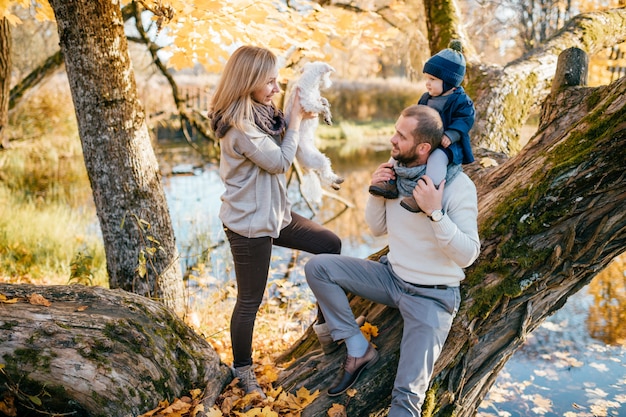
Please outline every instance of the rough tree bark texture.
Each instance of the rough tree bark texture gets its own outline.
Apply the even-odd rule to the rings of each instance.
[[[219,358],[210,345],[161,304],[122,290],[107,290],[99,287],[13,285],[0,283],[0,293],[10,299],[19,299],[15,304],[0,304],[0,359],[5,366],[0,376],[0,399],[8,390],[24,404],[40,411],[40,415],[47,413],[73,413],[92,416],[121,416],[138,415],[153,409],[160,400],[178,398],[192,389],[208,386],[204,396],[212,403],[232,377],[228,367],[220,363]],[[33,294],[40,294],[50,305],[34,304]],[[21,416],[29,410],[20,407]],[[27,395],[38,398],[41,405],[33,398],[29,399]]]
[[[1,18],[0,21],[0,148],[9,148],[9,138],[7,134],[9,103],[11,76],[11,61],[12,45],[10,24],[7,18]]]
[[[464,54],[467,56],[475,56],[476,52],[464,28],[465,23],[457,0],[423,0],[424,9],[427,17],[427,21],[429,48],[432,54],[435,54],[441,50],[448,47],[450,40],[455,39],[461,40],[464,46]]]
[[[601,12],[578,15],[550,39],[521,58],[502,67],[490,66],[478,62],[471,55],[467,56],[468,62],[466,78],[463,84],[474,101],[476,109],[476,123],[471,132],[473,145],[508,154],[516,154],[520,148],[520,131],[532,110],[545,100],[549,93],[559,54],[567,48],[576,47],[592,55],[606,48],[622,42],[626,39],[626,7]]]
[[[481,256],[468,272],[462,287],[464,300],[436,368],[423,410],[423,416],[440,415],[472,416],[494,381],[497,373],[522,343],[528,334],[565,303],[568,297],[582,288],[616,256],[626,249],[626,211],[622,209],[626,198],[626,77],[610,86],[595,89],[574,87],[556,91],[546,102],[538,133],[519,155],[485,175],[475,175],[479,196],[479,223],[482,246]],[[356,315],[365,314],[370,322],[379,328],[379,335],[374,341],[381,353],[381,360],[361,377],[354,397],[330,397],[323,395],[304,411],[303,416],[322,416],[335,402],[346,404],[348,415],[365,415],[383,413],[388,404],[397,364],[402,326],[398,311],[354,298],[352,304]],[[314,335],[310,329],[282,360],[296,358],[277,382],[291,389],[304,386],[311,390],[326,390],[339,370],[344,351],[328,356],[321,355]]]
[[[50,2],[56,17],[59,36],[75,108],[85,161],[104,240],[110,287],[123,289],[161,300],[179,314],[185,310],[182,277],[173,230],[156,158],[153,149],[142,106],[139,100],[124,30],[124,20],[118,3],[102,0],[85,2],[54,0]]]

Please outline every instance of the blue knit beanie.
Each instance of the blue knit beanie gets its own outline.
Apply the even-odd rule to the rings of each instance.
[[[424,66],[423,72],[431,75],[443,81],[443,91],[445,92],[454,87],[458,87],[462,82],[465,74],[466,62],[462,52],[463,48],[461,42],[457,40],[452,40],[447,48],[439,52],[428,60]]]

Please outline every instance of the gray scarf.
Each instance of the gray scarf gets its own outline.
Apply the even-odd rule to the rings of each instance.
[[[286,126],[286,122],[282,111],[276,108],[272,105],[265,105],[254,102],[252,108],[254,121],[258,128],[276,139],[280,138]],[[211,112],[208,116],[210,120],[211,126],[218,140],[226,135],[231,126],[230,123],[226,123],[223,119],[223,114]]]
[[[426,173],[426,164],[413,167],[407,167],[396,162],[394,166],[394,170],[396,174],[397,187],[400,195],[403,196],[411,196],[413,190],[417,184],[417,181]],[[446,185],[453,181],[458,174],[463,171],[462,166],[458,164],[451,164],[447,166]]]

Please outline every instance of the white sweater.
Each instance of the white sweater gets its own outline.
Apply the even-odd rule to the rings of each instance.
[[[277,239],[281,230],[291,222],[291,205],[287,198],[286,181],[285,174],[293,162],[299,141],[299,132],[292,129],[287,130],[280,145],[270,136],[251,125],[245,132],[232,128],[227,133],[220,141],[221,155],[219,172],[225,186],[225,191],[221,197],[222,203],[219,216],[224,225],[236,233],[249,238],[270,236]]]
[[[463,268],[470,266],[478,257],[480,250],[480,242],[477,229],[477,198],[475,185],[465,173],[459,173],[453,181],[445,184],[443,200],[442,204],[445,214],[442,220],[438,222],[431,221],[423,212],[413,213],[400,206],[400,199],[385,199],[381,197],[370,196],[366,205],[365,218],[373,234],[377,236],[387,234],[389,247],[388,260],[394,271],[399,277],[408,282],[425,285],[439,285],[458,286],[465,276]]]

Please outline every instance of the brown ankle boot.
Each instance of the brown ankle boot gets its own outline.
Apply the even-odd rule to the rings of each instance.
[[[390,180],[388,181],[375,183],[369,186],[369,191],[371,195],[377,196],[381,196],[387,199],[393,199],[397,198],[399,194],[398,192],[397,185],[395,180]]]
[[[379,354],[374,347],[370,344],[364,355],[361,357],[357,358],[347,355],[343,366],[343,374],[339,383],[331,388],[327,392],[329,396],[338,396],[346,391],[355,383],[362,372],[376,364],[379,358]]]
[[[421,209],[413,197],[414,196],[408,196],[406,197],[405,197],[401,200],[400,205],[407,210],[414,213],[418,213],[422,211]]]

